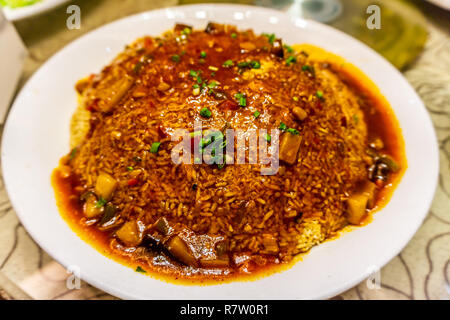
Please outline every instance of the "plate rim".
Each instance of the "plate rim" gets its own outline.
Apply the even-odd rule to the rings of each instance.
[[[48,253],[58,262],[66,268],[68,263],[51,254],[49,248],[39,240],[39,235],[35,234],[27,224],[26,220],[20,211],[16,209],[15,198],[11,196],[9,184],[6,178],[10,176],[5,171],[5,158],[3,146],[5,145],[11,123],[9,115],[12,114],[17,101],[19,101],[21,96],[25,94],[33,79],[39,75],[47,64],[52,60],[70,50],[89,36],[109,27],[110,25],[122,22],[128,20],[140,19],[147,14],[163,14],[168,10],[183,10],[183,8],[205,10],[213,10],[218,7],[224,7],[237,10],[250,10],[263,11],[287,17],[293,21],[300,21],[326,28],[332,32],[336,32],[349,39],[360,44],[387,63],[393,71],[397,73],[404,81],[405,85],[412,91],[420,106],[427,115],[425,121],[434,138],[431,142],[435,161],[434,166],[433,179],[434,183],[429,198],[424,201],[425,207],[430,208],[435,192],[438,181],[439,165],[439,157],[436,133],[429,114],[424,104],[414,89],[398,70],[376,52],[360,41],[338,30],[324,24],[306,19],[293,17],[285,13],[271,9],[246,5],[226,4],[194,4],[168,7],[152,10],[142,12],[118,19],[88,32],[80,37],[72,41],[62,48],[46,61],[27,81],[20,91],[13,103],[5,123],[2,139],[1,162],[6,191],[13,207],[20,221],[36,243]],[[421,221],[414,227],[414,231],[410,233],[408,237],[404,237],[402,241],[397,242],[397,248],[390,251],[395,253],[386,255],[384,260],[379,264],[382,268],[391,260],[400,253],[403,249],[410,241],[422,224],[428,213],[428,209],[421,215]],[[127,299],[134,299],[139,297],[124,293],[118,289],[105,284],[94,278],[84,275],[82,279],[98,288],[115,296]],[[352,278],[339,288],[328,290],[326,294],[312,298],[319,299],[330,298],[355,286],[367,277],[367,274],[362,274]],[[99,253],[106,259],[111,259]],[[119,262],[112,260],[113,264]],[[79,239],[84,243],[86,241]]]

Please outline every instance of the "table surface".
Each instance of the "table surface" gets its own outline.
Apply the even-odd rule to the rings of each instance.
[[[429,36],[425,49],[417,60],[403,74],[417,91],[425,103],[433,121],[439,142],[440,154],[440,172],[439,183],[430,212],[420,229],[404,250],[381,270],[381,287],[376,289],[371,289],[366,280],[334,299],[450,299],[450,13],[420,1],[416,2],[426,16]],[[0,299],[116,299],[82,281],[80,289],[72,290],[68,289],[66,284],[69,274],[34,242],[20,223],[8,199],[2,180],[0,179],[0,277]],[[34,71],[63,46],[87,32],[99,26],[124,16],[152,9],[175,5],[177,0],[80,0],[75,3],[81,7],[82,25],[81,30],[68,30],[65,24],[67,4],[41,16],[14,23],[30,52],[19,86],[20,88]]]

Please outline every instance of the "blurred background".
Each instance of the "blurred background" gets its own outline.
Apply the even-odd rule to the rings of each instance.
[[[440,182],[429,216],[413,239],[400,255],[382,269],[382,289],[368,291],[364,285],[360,285],[335,298],[338,299],[450,299],[450,256],[450,57],[450,0],[238,0],[234,1],[168,0],[81,0],[75,1],[53,0],[0,0],[4,16],[0,16],[0,131],[3,117],[17,93],[29,77],[52,55],[73,40],[94,29],[117,19],[144,11],[177,5],[200,3],[234,3],[269,7],[292,15],[316,20],[341,30],[362,41],[381,54],[401,71],[423,99],[434,123],[440,148],[441,160]],[[34,298],[39,299],[108,299],[112,297],[84,283],[81,290],[68,290],[65,285],[66,271],[33,242],[17,219],[0,180],[0,280],[0,299]],[[67,8],[74,4],[81,8],[81,28],[71,30],[66,27]],[[371,4],[380,7],[381,29],[369,29],[366,24],[369,14],[367,10]]]

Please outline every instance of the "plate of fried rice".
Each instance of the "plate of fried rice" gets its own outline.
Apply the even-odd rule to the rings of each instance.
[[[202,5],[171,7],[147,12],[119,20],[93,31],[65,47],[38,70],[17,96],[4,129],[2,148],[3,173],[8,194],[23,225],[38,244],[65,267],[78,266],[85,281],[117,297],[129,299],[261,299],[328,299],[354,286],[376,272],[400,252],[420,226],[427,213],[434,194],[438,170],[437,145],[433,126],[420,98],[395,68],[364,44],[330,27],[263,8],[235,5]]]

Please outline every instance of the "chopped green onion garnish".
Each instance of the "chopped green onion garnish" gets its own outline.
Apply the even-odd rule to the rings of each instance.
[[[99,208],[104,206],[107,202],[104,198],[100,197],[96,203],[96,207]]]
[[[296,62],[297,61],[295,56],[289,56],[286,60],[286,62],[285,60],[287,66],[290,66],[291,64]]]
[[[217,87],[218,84],[217,81],[213,80],[211,80],[207,86],[212,89]]]
[[[233,39],[237,37],[237,34],[235,33],[231,33],[231,38],[233,38]]]
[[[236,93],[235,96],[235,97],[238,101],[238,102],[241,107],[245,107],[246,105],[246,98],[244,94],[240,93]]]
[[[308,65],[303,65],[302,68],[303,71],[307,71],[310,70],[310,66]]]
[[[250,65],[253,69],[258,69],[262,66],[261,65],[259,61],[252,61],[251,60]]]
[[[210,139],[206,139],[202,138],[199,144],[200,147],[203,148],[204,148],[210,144],[211,144],[212,140]]]
[[[194,90],[195,88],[199,88],[200,87],[199,84],[194,84],[193,86]]]
[[[299,131],[293,128],[290,128],[286,130],[288,132],[292,134],[298,135],[299,133]]]
[[[206,58],[207,55],[205,51],[201,51],[200,55],[202,58]]]
[[[171,60],[175,62],[179,62],[180,60],[180,56],[176,54],[172,56],[171,59]]]
[[[285,131],[287,128],[286,124],[285,124],[282,122],[281,121],[279,128],[280,130]]]
[[[232,60],[226,60],[223,64],[224,67],[230,67],[234,65],[232,64],[234,64]]]
[[[197,77],[198,76],[198,72],[197,72],[194,70],[190,70],[189,75],[193,77]]]
[[[154,142],[151,147],[150,152],[156,154],[158,151],[159,147],[161,143],[159,142]]]
[[[70,153],[70,160],[74,159],[78,150],[78,148],[73,148],[71,152]]]
[[[316,92],[316,96],[320,99],[323,100],[324,99],[323,92],[319,90]]]
[[[257,118],[259,117],[261,113],[259,111],[255,111],[253,115],[256,119]]]
[[[237,64],[238,68],[247,68],[249,66],[249,62],[240,62]]]
[[[267,142],[271,142],[271,136],[269,134],[265,134],[265,138]]]
[[[133,72],[134,74],[138,74],[141,69],[143,65],[143,63],[139,61],[140,62],[137,62],[133,69]]]
[[[275,34],[271,34],[263,33],[263,36],[267,37],[270,44],[274,44],[272,43],[274,42],[276,38]]]
[[[186,28],[183,29],[182,33],[186,35],[190,34],[191,33],[191,29],[186,27]]]
[[[142,267],[138,266],[135,271],[138,272],[142,273],[146,273],[146,272]]]
[[[291,46],[287,45],[284,45],[284,47],[288,53],[293,53],[294,51],[294,50]]]
[[[128,166],[125,168],[129,171],[133,171],[135,169],[131,166]]]
[[[200,111],[200,114],[201,116],[206,118],[210,118],[212,114],[210,110],[209,109],[205,107],[206,108],[202,108]]]

